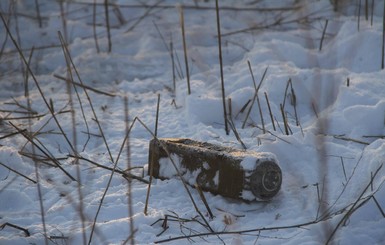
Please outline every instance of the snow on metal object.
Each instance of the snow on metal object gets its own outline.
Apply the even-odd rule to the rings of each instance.
[[[170,159],[171,157],[176,166],[186,182],[193,186],[197,184],[204,190],[227,197],[251,201],[256,200],[261,201],[265,201],[269,200],[277,194],[280,189],[282,181],[282,173],[275,155],[267,152],[250,152],[216,145],[204,142],[200,142],[189,139],[177,138],[164,138],[150,140],[149,154],[150,172],[152,167],[152,173],[154,177],[162,179],[171,178],[178,176],[177,172]]]

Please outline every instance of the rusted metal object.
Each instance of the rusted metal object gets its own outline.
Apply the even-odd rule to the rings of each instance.
[[[267,201],[277,194],[280,189],[282,181],[282,173],[275,155],[271,153],[261,152],[250,152],[216,145],[204,142],[200,142],[189,139],[175,138],[164,138],[150,140],[149,155],[149,171],[154,177],[162,179],[171,178],[179,176],[171,160],[171,158],[186,182],[193,186],[197,184],[204,190],[227,197],[251,201],[255,200],[262,201]]]

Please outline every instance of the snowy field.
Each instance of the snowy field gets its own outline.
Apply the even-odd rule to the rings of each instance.
[[[30,1],[24,0],[1,0],[0,7],[2,19],[0,30],[0,244],[151,244],[155,243],[178,244],[385,244],[385,165],[385,72],[383,68],[383,1],[269,0],[219,1],[219,7],[225,100],[229,134],[225,130],[215,0],[177,1],[172,0],[140,1],[110,0],[107,7],[99,0]],[[272,200],[265,202],[246,202],[204,192],[209,209],[205,205],[195,188],[188,187],[191,198],[178,177],[166,180],[153,179],[147,205],[149,143],[155,131],[158,97],[159,103],[157,137],[187,138],[239,149],[244,145],[248,151],[273,153],[278,160],[283,174],[281,190]],[[181,25],[182,8],[189,79],[187,77]]]

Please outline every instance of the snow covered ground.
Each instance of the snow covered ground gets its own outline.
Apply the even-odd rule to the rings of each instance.
[[[123,174],[129,172],[148,181],[148,144],[152,136],[141,122],[153,131],[155,126],[157,102],[160,95],[159,117],[157,133],[159,137],[183,137],[243,149],[233,131],[226,135],[223,116],[215,1],[122,1],[110,1],[108,20],[111,28],[108,35],[103,1],[56,1],[0,1],[0,11],[13,37],[7,34],[4,22],[0,26],[0,226],[0,244],[121,244],[125,243],[148,244],[164,241],[169,244],[333,244],[384,244],[385,176],[385,71],[381,69],[383,30],[383,1],[363,1],[360,11],[356,1],[341,1],[336,12],[329,0],[287,1],[219,1],[225,93],[227,106],[231,97],[231,117],[242,141],[250,151],[274,153],[279,161],[283,176],[281,191],[270,201],[248,203],[204,192],[208,205],[215,216],[211,218],[196,189],[189,189],[204,219],[199,214],[179,179],[153,180],[146,214],[144,213],[148,183],[133,179],[130,188]],[[67,40],[68,49],[79,76],[71,69],[74,82],[82,83],[95,91],[76,85],[67,87],[65,80],[69,75],[58,32]],[[183,4],[183,9],[191,88],[189,95],[187,86],[179,10]],[[261,116],[256,99],[252,105],[255,89],[248,61],[257,85],[267,71],[258,92]],[[122,146],[125,136],[127,111],[130,125],[135,121],[129,135],[129,148]],[[31,71],[26,73],[26,66],[11,39],[17,42]],[[23,227],[30,234],[9,225]],[[175,72],[175,91],[173,80],[173,67]]]

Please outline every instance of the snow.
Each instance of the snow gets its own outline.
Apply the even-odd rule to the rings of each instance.
[[[259,164],[266,161],[270,161],[276,163],[278,166],[279,164],[279,163],[274,154],[269,152],[260,152],[255,153],[246,155],[241,159],[244,159],[240,162],[240,166],[246,171],[251,171],[255,170],[258,165]]]
[[[210,216],[196,189],[188,187],[196,206],[192,202],[176,173],[174,165],[166,158],[162,159],[160,172],[171,179],[153,179],[146,214],[144,213],[148,184],[132,179],[130,196],[127,179],[121,174],[126,171],[148,181],[148,143],[153,137],[141,123],[154,130],[158,94],[160,95],[158,136],[165,138],[187,138],[242,149],[233,131],[227,135],[224,128],[223,110],[214,1],[110,1],[109,11],[112,51],[108,53],[108,42],[103,4],[97,5],[96,28],[100,53],[96,48],[93,31],[93,1],[63,1],[67,31],[63,27],[59,1],[0,1],[0,11],[9,24],[12,35],[19,44],[27,61],[33,47],[35,47],[29,64],[41,90],[28,74],[28,91],[34,118],[27,121],[28,100],[25,95],[25,66],[1,22],[0,31],[0,244],[45,244],[45,234],[49,244],[88,244],[98,208],[104,196],[97,218],[91,244],[123,244],[131,234],[130,223],[134,226],[135,244],[152,244],[166,239],[195,234],[192,238],[170,241],[166,244],[221,244],[324,244],[331,237],[333,244],[384,244],[385,176],[385,94],[384,71],[381,67],[383,27],[383,1],[374,0],[373,23],[365,18],[365,9],[362,5],[358,30],[358,5],[342,0],[337,13],[329,0],[288,1],[219,1],[221,16],[223,67],[227,107],[231,97],[231,116],[238,134],[250,153],[273,159],[279,163],[283,178],[280,192],[269,202],[244,202],[205,192],[205,197],[214,217]],[[90,101],[82,88],[77,86],[78,97],[71,86],[73,106],[69,102],[66,82],[56,77],[67,77],[66,62],[57,31],[67,37],[68,48],[81,80],[72,68],[74,81],[107,93],[111,96],[87,90]],[[178,8],[181,4],[191,7],[184,10],[192,93],[188,95]],[[248,65],[249,60],[257,86],[267,68],[267,72],[258,92],[263,119],[256,101],[247,119],[251,102],[241,111],[248,101],[253,99],[255,91]],[[128,99],[129,126],[135,121],[129,136],[131,170],[129,169],[127,146],[122,148],[126,130],[124,97]],[[40,148],[35,147],[9,123],[34,135],[35,142]],[[246,169],[254,169],[256,158],[250,157],[240,164]],[[174,92],[170,41],[174,50],[176,88]],[[288,136],[285,132],[281,110],[282,103],[290,130]],[[294,10],[257,11],[253,8],[290,8],[299,7]],[[42,98],[42,94],[53,108],[58,124],[54,119]],[[193,172],[184,176],[192,185],[199,172]],[[326,20],[328,24],[321,51],[319,46]],[[39,3],[42,27],[38,23],[35,2]],[[28,229],[30,236],[15,227],[1,225],[7,223]],[[207,224],[215,231],[224,233],[212,236]],[[37,173],[31,155],[37,155]],[[57,158],[61,168],[48,158]],[[106,140],[95,122],[96,116]],[[285,93],[289,78],[292,84]],[[125,20],[120,23],[119,12]],[[111,176],[115,163],[117,171]],[[81,220],[84,214],[84,232]],[[262,118],[266,131],[262,131]],[[243,197],[252,196],[245,191]]]

